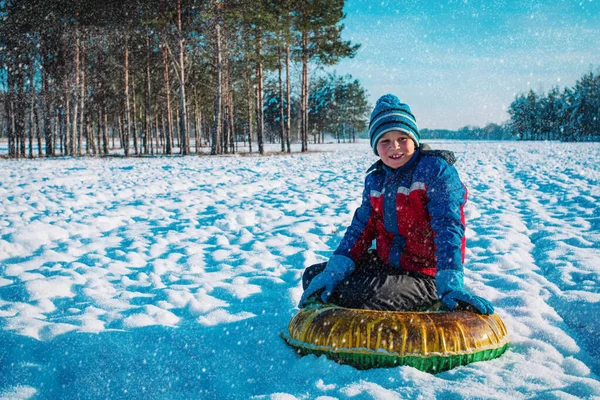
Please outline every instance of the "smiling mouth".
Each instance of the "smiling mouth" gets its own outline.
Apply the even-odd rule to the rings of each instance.
[[[401,159],[403,156],[403,154],[397,154],[395,155],[391,155],[390,158],[396,160]]]

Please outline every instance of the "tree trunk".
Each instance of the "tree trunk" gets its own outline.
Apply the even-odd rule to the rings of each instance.
[[[121,136],[123,139],[125,157],[128,157],[129,153],[129,141],[131,121],[130,109],[129,80],[129,56],[128,39],[126,36],[125,43],[124,66],[124,88],[125,106],[124,125]],[[118,120],[121,122],[121,119]]]
[[[57,134],[58,135],[59,135],[60,123],[60,116],[58,110],[57,110],[54,116],[53,121],[53,128],[54,126],[53,133],[51,154],[54,158],[56,155]]]
[[[159,142],[158,138],[159,132],[159,121],[158,112],[156,112],[154,116],[155,122],[155,126],[154,135],[156,146],[156,152],[158,155],[159,149]],[[154,150],[152,147],[152,154],[154,154]]]
[[[16,127],[17,131],[18,147],[21,158],[26,156],[26,145],[25,136],[26,120],[26,116],[25,109],[26,111],[25,92],[24,86],[25,80],[25,73],[22,64],[19,68],[19,80],[18,103],[17,112]]]
[[[124,139],[124,127],[123,120],[124,118],[120,111],[116,117],[118,121],[118,128],[120,149],[123,149],[124,142],[123,137]]]
[[[103,104],[103,109],[101,118],[103,122],[102,123],[102,129],[103,149],[103,153],[105,156],[109,154],[108,141],[109,141],[108,136],[108,115],[107,108],[106,104]]]
[[[257,128],[257,136],[259,153],[264,155],[264,144],[263,139],[264,131],[263,88],[263,65],[261,60],[262,54],[262,32],[259,28],[257,31],[257,58],[258,60],[256,68],[257,85],[256,100]]]
[[[64,97],[65,95],[64,105],[65,103],[64,114],[64,132],[63,155],[73,155],[70,153],[71,145],[70,146],[71,140],[70,136],[71,134],[71,127],[70,104],[70,95],[69,80],[67,76],[64,83],[65,90]]]
[[[16,125],[15,104],[14,97],[15,96],[11,95],[12,99],[10,101],[10,109],[9,116],[10,114],[9,127],[9,155],[16,158],[18,157],[17,140]],[[13,89],[14,91],[14,86]]]
[[[33,158],[33,134],[35,127],[34,121],[35,105],[35,96],[34,73],[34,59],[31,60],[30,69],[29,83],[30,87],[30,102],[29,125],[28,137],[29,143],[29,158]]]
[[[186,120],[185,141],[186,145],[188,154],[192,154],[191,147],[191,130],[193,119],[190,115],[191,105],[190,107],[190,102],[188,98],[189,93],[186,89],[185,108],[186,106]],[[184,65],[189,65],[189,60],[187,54],[184,53]],[[185,73],[185,67],[184,70]]]
[[[222,153],[226,154],[229,153],[229,149],[231,138],[231,130],[229,117],[230,111],[230,103],[229,99],[230,95],[229,78],[229,65],[227,41],[227,33],[226,28],[224,25],[221,31],[223,39],[221,45],[222,67],[222,78],[221,82],[222,90],[221,88],[222,98],[221,103],[222,107],[221,111],[222,131]]]
[[[291,153],[290,141],[291,121],[291,89],[290,66],[290,45],[286,37],[286,98],[287,102],[286,107],[287,113],[285,133],[286,139],[287,152]]]
[[[89,155],[95,154],[95,145],[93,135],[93,122],[90,122],[90,116],[89,111],[82,115],[84,119],[84,130],[85,134],[84,137],[86,141],[86,154]]]
[[[7,118],[8,156],[11,157],[15,157],[16,150],[15,141],[15,133],[13,95],[15,89],[14,86],[14,78],[13,71],[14,71],[12,59],[12,53],[8,47],[6,50],[6,70],[7,68],[6,77],[6,83],[7,91],[4,104],[5,110],[5,114]]]
[[[153,125],[155,125],[156,115],[156,113],[151,113],[150,119],[151,117],[150,123],[148,141],[149,139],[149,151],[152,156],[154,153],[154,147],[153,134],[154,136],[153,129]]]
[[[9,98],[6,102],[5,106],[7,117],[8,115],[7,122],[7,130],[9,153],[9,157],[15,157],[16,155],[15,127],[14,106],[12,98],[11,100],[12,95],[8,94]],[[9,92],[13,89],[9,88]],[[10,74],[10,72],[7,73]]]
[[[80,155],[82,152],[82,141],[84,137],[86,140],[86,154],[89,154],[89,146],[90,144],[88,135],[86,110],[85,109],[86,76],[85,71],[85,59],[86,53],[85,40],[81,44],[81,81],[80,104],[81,113],[80,122],[81,126],[80,127],[78,141],[80,149]]]
[[[115,140],[115,136],[114,121],[111,121],[112,123],[110,127],[110,133],[111,145],[111,149],[114,150],[116,149]],[[108,119],[108,116],[105,117]],[[107,126],[108,128],[108,123]]]
[[[19,128],[18,116],[19,117],[18,111],[19,109],[19,77],[20,71],[16,65],[19,62],[15,58],[12,70],[13,70],[14,77],[12,81],[13,86],[13,90],[11,106],[11,114],[12,118],[11,122],[13,137],[12,147],[13,149],[12,157],[19,158],[20,153]]]
[[[211,130],[210,125],[207,121],[206,115],[202,113],[201,117],[201,121],[202,131],[204,143],[208,146],[210,145],[211,141]]]
[[[222,68],[223,73],[222,80],[222,104],[223,112],[222,116],[223,132],[223,139],[222,141],[224,154],[225,153],[233,152],[232,140],[233,132],[233,127],[231,123],[231,115],[233,111],[232,105],[231,70],[231,66],[229,54],[229,49],[227,36],[226,24],[222,29],[222,35],[223,39],[222,44],[222,59],[223,63]]]
[[[150,134],[151,124],[151,82],[150,59],[150,29],[148,28],[146,39],[147,48],[146,51],[146,96],[145,119],[145,127],[142,139],[143,143],[143,153],[148,155],[148,135]]]
[[[102,150],[102,129],[103,125],[102,118],[102,111],[100,107],[98,109],[98,114],[97,119],[98,117],[97,126],[97,134],[96,138],[97,142],[96,141],[97,153],[98,155],[102,155],[101,148]]]
[[[249,151],[251,154],[252,150],[253,127],[252,110],[253,98],[251,77],[250,75],[250,71],[248,70],[246,79],[247,87],[247,99],[248,111],[247,109],[248,115],[248,139]]]
[[[58,112],[59,112],[58,118],[59,128],[58,133],[60,144],[59,142],[60,155],[67,155],[67,115],[66,108],[61,107]]]
[[[180,91],[180,115],[179,115],[181,146],[180,150],[182,155],[189,155],[189,144],[187,140],[187,135],[186,131],[187,123],[186,102],[185,85],[184,51],[183,36],[181,20],[181,0],[177,0],[178,31],[179,53]]]
[[[47,59],[46,46],[42,46],[42,53],[41,57],[43,62],[41,70],[42,84],[42,90],[41,99],[43,103],[42,110],[43,110],[42,115],[44,129],[45,147],[45,153],[47,157],[54,155],[54,150],[51,127],[51,106],[49,90],[49,79],[47,69],[45,63]]]
[[[43,156],[42,145],[40,120],[39,115],[39,109],[37,105],[34,111],[35,124],[36,128],[36,135],[38,150],[38,157],[42,157]]]
[[[229,111],[229,115],[230,137],[230,145],[232,153],[236,153],[235,138],[235,110],[233,94],[233,89],[231,86],[231,82],[230,80],[229,95],[229,104],[230,102]]]
[[[222,153],[227,154],[229,151],[228,147],[230,138],[230,130],[228,114],[229,114],[229,106],[225,95],[224,97],[222,115],[222,130],[223,134],[222,145]]]
[[[308,33],[304,30],[302,33],[302,80],[301,103],[301,116],[302,120],[301,127],[301,143],[302,141],[301,151],[305,153],[308,149],[308,53]]]
[[[194,84],[194,127],[195,147],[195,151],[197,155],[199,153],[199,149],[201,138],[201,114],[198,103],[198,98],[197,87],[195,83]]]
[[[172,115],[170,93],[169,71],[168,56],[168,52],[166,42],[166,32],[163,26],[163,40],[164,42],[162,46],[162,57],[164,69],[164,88],[166,99],[166,106],[167,122],[164,131],[165,136],[166,154],[172,154],[171,137]]]
[[[283,72],[282,71],[283,67],[282,63],[281,56],[282,51],[279,45],[277,49],[278,51],[277,57],[278,63],[278,68],[279,100],[279,105],[280,117],[281,131],[280,135],[281,143],[281,152],[285,152],[285,127],[286,125],[284,117],[284,100],[283,81],[282,76]],[[281,38],[281,32],[280,35]]]
[[[131,79],[131,84],[132,94],[131,92],[132,100],[132,117],[131,126],[133,139],[134,149],[135,154],[138,155],[139,151],[137,133],[137,117],[136,100],[135,81],[134,79],[136,75],[132,74]]]
[[[161,114],[161,120],[162,130],[163,134],[160,137],[162,142],[163,150],[164,151],[166,152],[166,148],[167,146],[165,138],[165,133],[168,128],[166,125],[164,115]]]
[[[175,118],[175,122],[173,139],[173,147],[178,147],[181,154],[181,150],[180,121],[179,104],[176,105],[175,113],[176,117]]]
[[[79,40],[79,31],[76,27],[75,55],[74,68],[75,68],[74,75],[75,79],[73,97],[73,119],[71,127],[70,154],[73,155],[80,155],[80,143],[76,142],[78,135],[78,98],[80,58]]]
[[[214,123],[211,153],[212,155],[221,154],[221,139],[222,131],[221,114],[222,66],[221,41],[221,28],[218,19],[215,24],[215,53],[214,57],[215,83],[214,116]]]

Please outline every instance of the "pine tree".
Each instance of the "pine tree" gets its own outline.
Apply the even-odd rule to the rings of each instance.
[[[334,65],[342,58],[346,57],[353,58],[360,45],[353,45],[348,41],[343,41],[340,36],[344,27],[341,23],[344,17],[343,10],[344,0],[295,0],[292,6],[293,12],[296,16],[294,21],[296,30],[300,32],[300,57],[302,64],[301,105],[301,128],[302,152],[308,151],[309,107],[308,103],[309,95],[309,78],[308,65],[312,62],[322,65]]]

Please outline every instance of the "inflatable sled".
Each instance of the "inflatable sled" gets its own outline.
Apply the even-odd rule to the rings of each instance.
[[[359,369],[366,369],[380,367],[411,366],[425,372],[436,373],[473,362],[489,360],[500,356],[506,349],[509,343],[508,333],[502,320],[497,314],[489,315],[482,315],[466,311],[444,312],[396,312],[341,308],[337,306],[313,304],[299,311],[290,321],[287,334],[282,335],[283,339],[302,356],[309,354],[324,355],[342,364],[347,364]]]

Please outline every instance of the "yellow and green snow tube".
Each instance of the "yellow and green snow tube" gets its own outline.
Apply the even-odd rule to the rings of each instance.
[[[500,356],[507,348],[509,341],[507,330],[498,314],[482,315],[466,311],[444,312],[398,312],[351,309],[330,305],[312,305],[299,311],[289,323],[287,335],[283,335],[285,341],[303,356],[309,354],[324,355],[342,364],[347,364],[359,369],[366,369],[380,367],[411,366],[423,371],[436,373],[473,362],[489,360]]]

